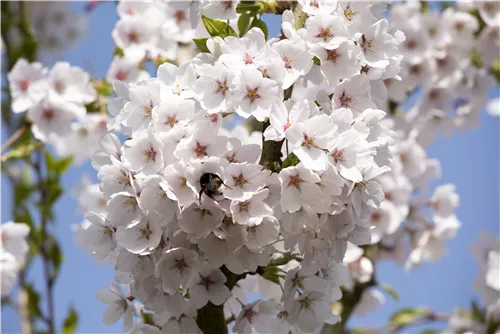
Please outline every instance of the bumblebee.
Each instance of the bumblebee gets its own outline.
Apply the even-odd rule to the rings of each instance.
[[[200,181],[201,189],[199,193],[199,201],[201,205],[201,199],[203,192],[209,197],[217,201],[213,196],[219,196],[223,194],[224,187],[232,189],[223,183],[222,179],[217,174],[211,173],[206,173],[201,176]]]

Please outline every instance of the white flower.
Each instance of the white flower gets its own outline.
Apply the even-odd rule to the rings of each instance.
[[[10,91],[12,98],[12,111],[16,113],[23,112],[37,105],[42,100],[46,93],[47,87],[46,75],[47,71],[40,62],[29,63],[23,58],[19,58],[19,59],[7,75],[7,78],[9,82]]]
[[[332,110],[343,108],[351,109],[355,118],[360,113],[369,108],[376,108],[375,104],[368,98],[369,86],[369,82],[365,75],[359,74],[344,80],[336,86],[333,92],[332,105]]]
[[[385,304],[385,298],[381,291],[377,289],[372,288],[367,290],[362,294],[360,302],[356,306],[355,311],[354,311],[356,315],[362,316],[369,312],[373,312],[380,308],[381,306]]]
[[[243,201],[249,198],[264,186],[266,180],[269,174],[268,172],[262,170],[261,166],[256,164],[236,163],[231,163],[225,168],[224,179],[228,187],[224,192],[224,196],[229,199]]]
[[[362,161],[358,155],[363,152],[363,147],[361,142],[362,136],[359,132],[353,129],[350,129],[338,135],[334,141],[330,143],[328,158],[330,165],[343,177],[348,180],[355,182],[359,182],[363,179],[359,168],[363,167]]]
[[[124,115],[119,115],[123,120],[123,125],[129,127],[134,131],[144,130],[148,128],[152,119],[152,115],[153,109],[160,103],[160,93],[161,83],[156,79],[151,79],[147,81],[139,82],[139,84],[129,87],[128,92],[127,101],[123,107],[121,113]],[[115,82],[115,86],[120,85]]]
[[[153,253],[160,242],[162,235],[161,225],[163,225],[162,216],[154,212],[147,216],[143,216],[127,225],[118,227],[116,234],[116,239],[118,243],[132,253],[136,254],[145,255]]]
[[[0,254],[0,262],[1,268],[0,266],[1,276],[1,296],[4,297],[9,296],[15,284],[17,277],[19,269],[19,265],[15,257],[10,253],[3,251]]]
[[[182,216],[179,221],[179,227],[188,234],[192,234],[195,239],[204,237],[222,224],[223,214],[222,210],[209,202],[204,201],[202,207],[194,204],[183,211]]]
[[[125,16],[118,21],[112,33],[112,37],[117,46],[123,49],[131,48],[135,48],[143,53],[156,42],[157,35],[154,31],[155,27],[151,21],[142,16],[136,15],[131,16]]]
[[[271,322],[278,310],[278,306],[275,302],[258,300],[250,304],[247,304],[240,312],[236,319],[233,329],[234,333],[250,333],[254,332],[262,334],[270,332],[270,328]]]
[[[170,92],[174,94],[178,95],[183,98],[188,98],[192,97],[194,93],[191,88],[196,80],[196,75],[193,64],[189,63],[185,63],[178,67],[172,64],[166,62],[158,67],[157,74],[158,79],[166,86],[165,94]]]
[[[321,179],[317,174],[308,169],[304,165],[300,164],[296,166],[284,168],[279,174],[279,179],[282,187],[281,194],[281,211],[295,212],[299,210],[304,204],[309,206],[315,210],[322,210],[324,206],[324,200],[322,192],[320,188],[317,184]]]
[[[267,78],[263,78],[262,73],[254,68],[244,68],[241,70],[241,74],[237,79],[237,85],[233,97],[235,101],[236,111],[242,117],[247,118],[252,114],[257,120],[262,121],[267,117],[268,117],[272,107],[273,101],[277,98],[278,90],[276,82]]]
[[[361,68],[361,65],[358,59],[361,51],[352,41],[345,41],[336,48],[317,46],[312,47],[310,51],[313,55],[319,58],[321,62],[321,72],[327,79],[331,85],[336,85],[340,80],[349,78],[360,72]]]
[[[442,218],[444,219],[448,217],[453,216],[456,209],[459,205],[459,197],[456,192],[456,188],[454,184],[446,184],[440,186],[436,188],[433,195],[430,200],[430,204],[433,211],[435,218],[433,219],[438,219]]]
[[[213,66],[207,67],[197,80],[194,86],[194,90],[198,95],[197,97],[204,109],[211,113],[227,111],[232,104],[230,98],[232,91],[234,90],[233,75],[226,66],[218,63]]]
[[[272,209],[266,204],[265,205],[264,199],[269,195],[269,190],[265,189],[262,189],[251,197],[243,201],[233,201],[230,207],[234,222],[238,223],[238,224],[251,226],[255,225],[259,225],[264,217],[273,215]]]
[[[288,88],[296,81],[299,76],[307,74],[312,67],[313,63],[311,54],[309,54],[306,42],[301,40],[292,41],[285,39],[275,43],[272,47],[279,54],[283,61],[286,72],[282,87],[284,89]]]
[[[317,45],[327,47],[336,48],[347,39],[347,28],[342,19],[338,16],[331,15],[323,12],[310,18],[306,21],[305,26],[307,33],[307,40],[313,45]]]
[[[162,331],[169,333],[183,333],[202,334],[202,332],[197,325],[195,320],[193,317],[184,315],[178,318],[173,317],[169,319],[167,323],[162,327]]]
[[[162,279],[162,286],[164,290],[169,293],[175,293],[180,286],[184,288],[189,287],[188,283],[193,274],[195,274],[199,265],[198,260],[198,254],[192,250],[184,248],[172,248],[165,252],[157,264],[155,270],[155,276]]]
[[[302,123],[307,120],[314,109],[315,106],[313,102],[303,101],[304,102],[299,101],[295,102],[291,100],[287,100],[285,101],[276,103],[272,113],[270,114],[269,118],[271,126],[267,127],[264,132],[264,136],[266,140],[273,140],[278,141],[283,139],[288,129],[295,123]]]
[[[309,15],[313,16],[322,13],[330,14],[334,11],[338,4],[338,1],[334,0],[299,0],[298,2],[302,4],[302,10]]]
[[[340,317],[332,314],[331,307],[332,301],[327,299],[326,295],[322,293],[314,291],[307,291],[293,301],[289,307],[286,307],[290,314],[289,318],[292,323],[297,325],[302,330],[306,332],[313,332],[321,324],[325,322],[334,323],[340,321]]]
[[[381,167],[377,168],[372,165],[362,169],[361,173],[363,177],[362,181],[354,184],[354,188],[352,192],[352,202],[355,213],[359,216],[362,216],[362,211],[366,206],[372,209],[376,209],[384,199],[384,192],[379,182],[373,179],[376,177],[386,172],[391,168],[387,167]]]
[[[163,144],[157,138],[151,129],[146,132],[144,132],[125,142],[124,157],[124,163],[129,166],[131,170],[141,172],[147,175],[156,173],[162,169],[163,165],[163,156],[162,152]]]
[[[176,200],[176,196],[169,187],[166,181],[158,175],[154,175],[145,179],[142,184],[142,190],[139,196],[139,203],[143,209],[149,212],[156,211],[162,216],[162,225],[166,225],[176,216],[180,214],[179,206]]]
[[[87,104],[93,101],[97,98],[97,94],[90,81],[90,75],[82,70],[80,67],[72,66],[67,62],[58,62],[51,69],[48,76],[49,90],[50,92],[59,96],[66,101],[81,104]]]
[[[106,325],[111,325],[115,323],[123,316],[124,321],[123,330],[127,331],[131,329],[133,324],[133,315],[135,314],[135,310],[133,305],[131,301],[124,295],[120,286],[115,283],[112,283],[109,290],[104,288],[100,290],[97,294],[97,298],[102,302],[109,305],[106,310],[103,316],[103,320]]]
[[[298,157],[305,167],[316,171],[325,170],[328,165],[328,157],[324,150],[325,150],[329,147],[332,140],[333,134],[336,130],[336,126],[327,115],[319,115],[310,118],[303,123],[297,123],[292,125],[288,130],[286,134],[286,138],[290,143],[293,149],[293,153]]]
[[[26,239],[30,231],[30,227],[23,223],[17,223],[10,221],[0,225],[1,243],[2,253],[6,252],[12,254],[20,265],[23,266],[25,259],[27,253],[29,249]]]
[[[357,41],[361,48],[363,53],[362,57],[362,61],[371,67],[378,68],[386,68],[389,64],[389,57],[398,53],[397,40],[387,32],[389,28],[389,22],[385,19],[383,19],[378,21],[366,29],[366,30]]]
[[[57,141],[59,137],[68,135],[71,131],[71,123],[77,117],[82,119],[86,112],[84,107],[63,101],[54,95],[48,95],[44,100],[29,109],[27,115],[28,119],[33,123],[31,129],[34,136],[42,142]]]
[[[437,225],[428,226],[416,236],[416,246],[410,254],[405,264],[405,269],[408,270],[413,267],[419,265],[425,261],[430,261],[437,262],[441,257],[447,253],[445,246],[445,240],[453,237],[460,226],[460,222],[453,216],[452,216],[444,220],[435,223]]]
[[[90,212],[85,215],[85,217],[90,224],[84,231],[84,241],[86,245],[97,258],[102,260],[108,257],[108,256],[116,247],[115,228],[109,224],[109,221],[102,217],[94,213]]]
[[[185,100],[177,95],[175,94],[165,94],[168,96],[162,96],[162,100],[159,105],[153,108],[152,113],[152,119],[154,128],[156,132],[164,131],[168,131],[174,127],[183,127],[193,119],[195,108],[195,103],[191,100]]]
[[[125,192],[120,192],[112,195],[109,200],[107,204],[108,214],[108,218],[113,226],[127,225],[139,218],[142,214],[142,210],[139,205],[138,200],[136,196]]]
[[[234,19],[237,17],[236,12],[236,8],[239,3],[239,0],[235,1],[227,1],[213,0],[209,0],[202,8],[203,15],[214,19],[225,20]]]
[[[228,288],[224,284],[227,280],[224,274],[218,269],[202,268],[197,274],[193,275],[190,285],[190,300],[197,309],[199,309],[204,306],[210,301],[215,305],[222,305],[227,299],[231,297],[231,294]]]

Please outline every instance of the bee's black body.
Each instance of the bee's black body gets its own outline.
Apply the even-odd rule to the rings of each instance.
[[[199,193],[199,200],[201,204],[201,198],[203,192],[209,197],[216,200],[213,196],[217,196],[222,195],[223,191],[223,187],[225,185],[219,175],[212,173],[206,173],[201,176],[200,181],[201,189]]]

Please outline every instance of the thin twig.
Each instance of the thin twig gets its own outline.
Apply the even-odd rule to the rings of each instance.
[[[48,243],[47,232],[47,226],[48,220],[45,212],[42,208],[41,213],[41,240],[43,243],[40,248],[42,257],[43,265],[44,277],[46,288],[46,292],[48,313],[47,324],[49,333],[54,334],[55,330],[54,324],[55,318],[54,312],[53,289],[53,279],[51,271],[49,254],[47,247]],[[34,165],[40,188],[40,206],[43,208],[48,198],[46,183],[44,180],[42,168],[43,159],[42,150],[38,150],[36,157],[36,161]]]
[[[25,132],[28,128],[29,127],[25,124],[24,124],[9,138],[8,138],[6,142],[1,146],[0,153],[2,153],[6,150],[18,140]]]

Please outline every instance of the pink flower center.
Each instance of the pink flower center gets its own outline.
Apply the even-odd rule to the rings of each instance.
[[[339,99],[342,108],[343,107],[349,107],[352,102],[352,98],[349,96],[344,92],[343,92]]]
[[[56,81],[54,84],[54,89],[60,94],[62,94],[65,90],[66,86],[65,85],[62,81]]]
[[[28,80],[23,80],[19,82],[19,85],[20,89],[24,92],[28,90],[26,89],[28,89],[30,85],[30,81]]]
[[[253,64],[253,57],[251,56],[246,52],[245,51],[243,58],[244,63],[248,65],[249,64]]]
[[[291,125],[291,123],[288,119],[284,125],[283,123],[283,131],[286,131]]]
[[[177,118],[176,120],[176,115],[168,115],[166,120],[165,125],[170,125],[168,126],[173,127],[177,122],[178,124]]]
[[[146,159],[148,162],[151,161],[155,162],[156,158],[156,152],[154,148],[152,147],[148,148],[150,149],[144,150],[144,155],[146,158]]]
[[[331,62],[336,63],[339,58],[341,58],[341,56],[337,53],[337,49],[333,50],[326,50],[327,54],[327,60],[329,61],[333,61]]]
[[[365,35],[363,33],[362,37],[362,41],[361,46],[364,52],[371,51],[373,48],[373,40],[370,40],[366,39]]]
[[[198,158],[203,156],[207,156],[207,154],[206,150],[208,146],[209,145],[203,145],[198,142],[196,142],[196,146],[194,150],[193,150],[196,155]]]
[[[248,182],[241,173],[237,176],[233,176],[233,181],[235,185],[236,186],[241,187],[246,183]]]
[[[53,121],[51,120],[55,117],[55,113],[53,109],[46,108],[48,109],[43,109],[42,113],[42,117],[48,121]]]
[[[313,0],[311,1],[310,2],[310,6],[312,7],[319,8],[319,4],[317,0]]]
[[[296,175],[294,176],[290,176],[290,181],[289,179],[288,187],[292,186],[300,190],[300,186],[302,182],[302,181],[299,176],[300,175]]]
[[[225,95],[225,93],[228,89],[227,82],[227,80],[222,81],[220,80],[216,80],[216,89],[215,91],[217,94],[222,93],[220,94]]]
[[[177,22],[177,23],[181,23],[182,21],[186,21],[186,15],[185,11],[181,10],[177,10],[173,15]]]
[[[378,211],[376,211],[371,214],[371,220],[374,222],[378,222],[382,217],[381,213]]]
[[[327,28],[321,28],[318,34],[314,36],[317,38],[320,38],[326,41],[334,36],[333,32],[332,32],[330,27],[325,27]]]
[[[118,80],[123,81],[127,79],[127,73],[125,71],[121,71],[121,70],[116,73],[115,78]]]
[[[303,136],[303,142],[301,146],[304,146],[308,148],[308,149],[315,146],[313,138],[308,136],[308,135],[304,133]]]
[[[341,150],[336,149],[335,148],[331,154],[332,157],[334,158],[335,162],[342,161],[344,158],[344,149],[339,149]]]
[[[285,68],[290,69],[293,67],[291,66],[292,60],[286,56],[285,57],[284,55],[283,60],[285,63]]]
[[[261,97],[260,96],[258,93],[258,87],[254,88],[247,88],[247,93],[246,98],[253,102],[257,99]]]
[[[233,1],[221,1],[221,5],[224,10],[226,11],[231,9],[233,4]]]
[[[130,33],[129,31],[127,38],[128,36],[129,41],[132,43],[138,43],[139,41],[139,36],[137,32],[133,31],[131,31]]]

